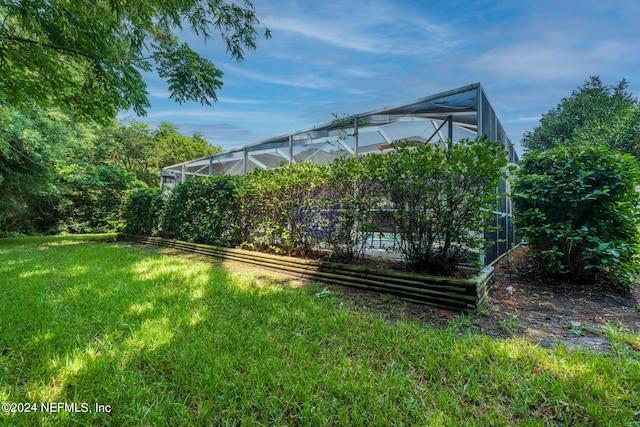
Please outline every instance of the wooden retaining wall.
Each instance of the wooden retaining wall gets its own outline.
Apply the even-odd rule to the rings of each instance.
[[[238,249],[233,249],[167,239],[121,234],[116,239],[139,244],[147,244],[195,253],[220,259],[252,264],[266,269],[283,273],[302,279],[391,294],[413,302],[464,311],[478,308],[486,298],[489,287],[493,280],[493,267],[487,266],[471,279],[461,279],[423,275],[393,271],[379,271],[360,266],[334,263],[275,255]]]

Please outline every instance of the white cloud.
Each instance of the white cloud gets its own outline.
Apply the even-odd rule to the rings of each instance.
[[[272,73],[266,73],[254,71],[238,66],[228,64],[224,67],[228,72],[240,77],[271,84],[301,88],[312,89],[328,89],[339,84],[335,80],[327,78],[311,72],[297,72],[293,69],[290,75],[275,75]]]
[[[472,59],[469,67],[484,73],[493,73],[504,78],[522,81],[535,81],[581,77],[578,83],[591,74],[597,74],[615,67],[615,61],[620,57],[631,54],[626,46],[618,42],[599,42],[592,46],[580,48],[567,41],[560,41],[556,38],[550,38],[546,40],[522,41],[492,49]]]
[[[321,23],[313,23],[294,18],[278,17],[280,18],[267,18],[266,25],[274,31],[282,31],[295,33],[299,35],[335,46],[351,49],[364,52],[375,52],[380,51],[380,46],[376,46],[377,42],[368,37],[364,38],[354,34],[346,35],[344,30],[326,25]]]
[[[220,97],[219,99],[219,103],[222,104],[229,104],[250,105],[263,104],[264,102],[263,100],[251,99],[247,99],[228,97]]]
[[[179,108],[167,109],[160,111],[152,111],[147,114],[145,121],[169,120],[176,123],[184,122],[218,124],[225,123],[237,126],[240,123],[244,128],[248,123],[255,124],[266,125],[291,121],[291,116],[285,113],[280,112],[258,111],[240,111],[210,107],[208,109],[200,108]]]
[[[502,119],[501,121],[503,124],[512,123],[522,124],[523,123],[534,123],[538,122],[541,118],[540,114],[539,116],[519,117]]]
[[[385,55],[412,55],[440,51],[451,47],[455,42],[451,36],[456,33],[446,26],[429,20],[422,16],[406,11],[406,7],[393,2],[372,2],[326,3],[321,7],[308,11],[295,8],[274,13],[263,18],[263,22],[273,33],[275,38],[287,38],[282,34],[291,33],[333,48],[341,48],[362,53]]]
[[[147,92],[149,96],[149,98],[168,99],[170,97],[170,93],[168,90],[155,87],[151,87],[147,86]]]
[[[367,68],[361,67],[349,67],[344,70],[345,75],[358,78],[369,79],[374,78],[380,74]]]

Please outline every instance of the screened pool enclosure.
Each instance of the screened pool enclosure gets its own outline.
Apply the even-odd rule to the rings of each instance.
[[[170,187],[191,178],[223,174],[240,175],[256,169],[267,169],[278,168],[285,164],[309,161],[315,163],[329,163],[339,157],[347,155],[360,156],[372,153],[384,153],[397,141],[409,141],[430,144],[440,144],[455,143],[465,138],[472,139],[484,135],[503,144],[510,162],[517,162],[517,156],[480,83],[426,97],[414,102],[399,106],[338,118],[328,123],[259,142],[236,149],[200,158],[163,168],[161,175],[161,186]],[[511,223],[511,202],[506,196],[508,183],[504,183],[496,190],[502,195],[499,207],[493,215],[493,220],[499,231],[486,234],[486,240],[491,243],[483,259],[484,264],[490,263],[507,250],[516,240],[515,231]],[[381,243],[383,239],[396,239],[381,230],[372,240],[371,248],[375,249],[374,241],[379,240],[379,246],[395,247],[395,240],[390,245]]]

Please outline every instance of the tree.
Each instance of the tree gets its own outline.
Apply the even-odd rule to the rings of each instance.
[[[178,128],[167,122],[161,122],[153,133],[152,138],[153,144],[158,148],[158,167],[157,172],[159,173],[161,168],[223,151],[221,147],[212,145],[207,142],[200,133],[196,132],[190,137],[186,137],[178,132]],[[159,175],[155,182],[158,183]]]
[[[56,184],[55,163],[64,156],[63,144],[73,142],[77,136],[75,130],[55,111],[47,112],[37,108],[22,112],[0,104],[0,194],[0,235],[16,232],[35,232],[46,228],[55,222],[52,206],[58,189]]]
[[[540,125],[533,130],[524,134],[522,141],[523,146],[529,150],[544,150],[575,143],[583,144],[588,143],[602,144],[612,148],[636,155],[638,150],[634,143],[640,139],[640,130],[634,120],[640,116],[640,107],[637,102],[627,90],[628,84],[624,79],[616,86],[605,86],[599,77],[593,76],[582,85],[572,92],[571,97],[563,98],[556,108],[544,114],[540,121]]]
[[[114,122],[110,125],[102,127],[98,132],[98,136],[90,153],[80,161],[86,161],[96,164],[107,164],[121,167],[149,186],[157,186],[160,181],[160,168],[222,151],[221,147],[211,145],[197,132],[191,138],[180,134],[177,127],[167,122],[163,122],[154,130],[144,123],[133,120],[128,120],[121,122]]]
[[[180,103],[191,100],[207,105],[217,100],[216,91],[222,86],[222,72],[210,61],[197,54],[186,43],[181,43],[175,33],[187,30],[206,42],[214,38],[214,31],[226,45],[228,54],[236,60],[243,60],[246,50],[255,50],[258,22],[252,2],[248,0],[239,2],[219,0],[179,0],[144,2],[125,2],[113,0],[76,1],[46,0],[0,1],[0,96],[15,106],[24,106],[33,101],[43,107],[57,106],[67,108],[82,118],[107,122],[120,110],[132,109],[138,114],[143,114],[149,105],[145,84],[141,73],[155,70],[159,76],[167,81],[171,98]]]
[[[55,233],[60,232],[80,233],[113,231],[119,227],[120,223],[119,214],[122,201],[129,190],[145,185],[136,179],[134,175],[128,172],[124,168],[114,165],[95,165],[85,162],[62,165],[56,169],[60,189],[55,206],[56,220],[55,228],[46,231]]]
[[[119,205],[127,190],[144,186],[158,186],[160,167],[222,150],[209,144],[198,134],[191,138],[179,134],[176,127],[168,123],[161,124],[156,131],[139,122],[113,123],[107,126],[93,126],[77,122],[66,114],[56,109],[46,110],[36,106],[20,109],[0,104],[0,207],[0,236],[16,233],[88,232],[113,229],[118,223]]]
[[[636,161],[640,164],[640,104],[631,110],[622,112],[609,123],[604,123],[592,122],[583,128],[576,130],[575,142],[583,143],[592,143],[606,146],[621,153],[626,153],[635,157]]]

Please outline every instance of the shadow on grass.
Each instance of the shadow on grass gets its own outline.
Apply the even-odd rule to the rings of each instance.
[[[285,280],[277,284],[266,275],[235,274],[210,262],[137,250],[122,244],[108,245],[61,239],[0,243],[3,263],[0,267],[0,400],[4,402],[62,402],[70,405],[61,411],[0,415],[0,420],[22,425],[214,425],[221,424],[318,425],[461,424],[468,423],[506,425],[520,422],[581,424],[629,423],[638,418],[640,369],[637,363],[558,349],[552,352],[518,341],[493,341],[487,337],[466,333],[462,323],[443,331],[427,329],[417,323],[387,322],[373,316],[354,315],[341,307],[339,298],[317,298],[311,288],[292,289]]]
[[[252,278],[232,277],[222,268],[205,263],[132,250],[122,246],[90,245],[50,238],[32,242],[9,242],[11,255],[0,270],[0,277],[4,278],[0,305],[4,312],[0,342],[2,400],[18,402],[66,402],[110,405],[113,409],[110,414],[78,414],[66,410],[58,414],[15,414],[35,426],[48,419],[75,422],[147,423],[152,422],[190,423],[194,420],[221,419],[225,410],[240,420],[242,404],[211,413],[201,404],[212,399],[232,402],[247,392],[242,375],[252,368],[252,356],[275,345],[270,332],[285,323],[295,324],[300,322],[289,318],[307,315],[290,304],[283,313],[274,313],[272,307],[285,307],[277,294],[286,288],[286,283],[258,285]]]

